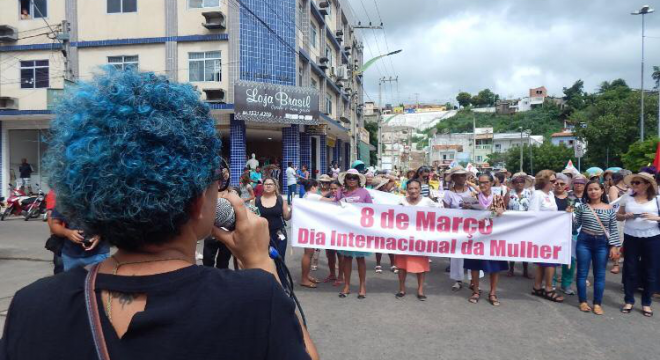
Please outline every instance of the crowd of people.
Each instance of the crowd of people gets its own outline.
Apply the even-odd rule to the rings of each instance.
[[[572,167],[558,173],[545,169],[532,176],[522,172],[512,174],[505,169],[471,172],[460,166],[442,170],[424,166],[405,174],[389,172],[374,172],[358,160],[347,171],[341,172],[334,162],[327,173],[315,179],[298,174],[292,163],[286,171],[295,174],[295,183],[289,183],[287,204],[291,204],[293,193],[317,201],[357,203],[373,203],[373,191],[400,194],[400,205],[462,209],[490,209],[495,217],[507,211],[560,211],[573,213],[571,264],[543,263],[522,263],[522,276],[531,280],[531,294],[555,302],[563,302],[566,296],[578,295],[581,311],[603,314],[602,302],[608,263],[612,274],[620,274],[623,260],[622,284],[625,295],[621,311],[629,314],[635,303],[635,291],[642,291],[642,313],[648,317],[654,316],[651,305],[660,277],[660,208],[658,200],[657,171],[651,167],[643,168],[637,173],[619,169],[582,174]],[[373,254],[363,252],[326,250],[329,276],[320,281],[309,274],[320,252],[307,247],[302,258],[300,286],[314,289],[321,283],[329,283],[340,288],[339,297],[346,298],[351,292],[351,277],[354,258],[358,269],[358,299],[365,299],[367,291],[366,283],[367,271],[365,259]],[[482,297],[481,278],[487,275],[490,291],[483,297],[494,306],[501,305],[496,289],[502,272],[508,277],[514,277],[514,262],[452,258],[446,270],[453,281],[452,291],[460,291],[466,282],[470,292],[468,302],[477,304]],[[399,275],[399,287],[394,297],[399,298],[406,296],[405,282],[408,272],[417,276],[417,299],[425,301],[424,281],[432,260],[427,257],[389,254],[391,270]],[[277,231],[285,233],[282,211],[274,222]],[[376,262],[375,273],[382,273],[381,254],[375,254]],[[277,180],[269,176],[267,186],[278,188]],[[589,302],[586,290],[593,285],[593,298]],[[286,212],[286,217],[295,206],[294,200]],[[590,268],[593,274],[593,284],[588,279]],[[550,238],[554,234],[538,234]]]

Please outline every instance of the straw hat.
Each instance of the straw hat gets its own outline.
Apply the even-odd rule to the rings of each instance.
[[[333,180],[330,176],[326,174],[322,174],[318,179],[319,182],[332,182]]]
[[[624,178],[624,182],[627,186],[631,187],[631,182],[635,178],[639,178],[644,180],[645,181],[650,183],[653,187],[657,195],[658,191],[658,186],[653,175],[644,172],[640,172],[642,173],[628,175]]]
[[[345,172],[340,173],[338,177],[338,181],[343,185],[341,186],[345,185],[345,179],[346,175],[355,175],[359,177],[360,187],[364,187],[366,183],[366,177],[357,170],[355,169],[350,169]]]
[[[515,179],[521,177],[525,180],[525,184],[527,187],[532,185],[532,181],[528,175],[524,172],[519,172],[512,175],[511,180],[511,182],[515,181]]]
[[[377,176],[373,178],[372,183],[373,188],[376,190],[380,189],[382,187],[390,182],[390,179],[384,176]]]
[[[468,174],[468,171],[460,165],[457,165],[450,170],[449,173],[451,176],[456,175],[464,175]]]

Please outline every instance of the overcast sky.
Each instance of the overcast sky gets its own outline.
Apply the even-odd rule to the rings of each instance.
[[[349,0],[354,12],[363,23],[368,22],[366,12],[374,23],[380,22],[375,3],[377,2],[385,30],[360,30],[365,42],[365,58],[402,48],[403,53],[382,59],[365,73],[365,88],[370,98],[378,102],[378,81],[380,77],[399,76],[398,97],[396,84],[383,86],[383,103],[414,102],[418,92],[420,102],[439,102],[454,101],[459,90],[474,93],[487,87],[504,98],[526,96],[528,89],[544,85],[551,95],[562,96],[562,89],[581,79],[585,82],[585,90],[594,91],[602,81],[624,78],[631,87],[640,87],[641,37],[641,16],[633,16],[629,13],[646,4],[658,9],[657,13],[646,16],[646,65],[645,88],[653,87],[651,75],[652,65],[660,65],[660,0],[580,0]]]

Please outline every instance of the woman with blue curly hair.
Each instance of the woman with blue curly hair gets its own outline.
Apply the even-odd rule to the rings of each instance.
[[[238,196],[222,194],[232,205],[236,214],[236,230],[229,232],[213,226],[220,182],[224,181],[220,165],[220,142],[207,106],[199,101],[199,95],[190,85],[173,83],[152,73],[122,72],[108,69],[89,83],[82,83],[63,100],[52,123],[52,137],[45,162],[52,186],[58,193],[58,207],[64,216],[75,221],[85,233],[117,247],[116,253],[100,263],[87,268],[80,267],[53,277],[42,279],[17,292],[8,311],[3,338],[0,344],[0,358],[51,359],[110,359],[304,359],[317,358],[315,348],[295,313],[295,307],[278,282],[275,266],[268,254],[269,235],[266,221],[247,211]],[[196,242],[211,234],[226,245],[246,270],[238,272],[195,265]]]

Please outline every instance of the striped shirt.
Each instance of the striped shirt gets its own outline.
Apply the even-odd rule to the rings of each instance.
[[[585,230],[589,233],[599,235],[605,235],[603,228],[607,229],[609,236],[609,244],[617,247],[621,246],[620,236],[618,230],[615,212],[612,208],[605,210],[597,209],[593,209],[602,223],[602,227],[592,212],[586,204],[578,204],[574,212],[574,229],[582,228],[580,230]]]

